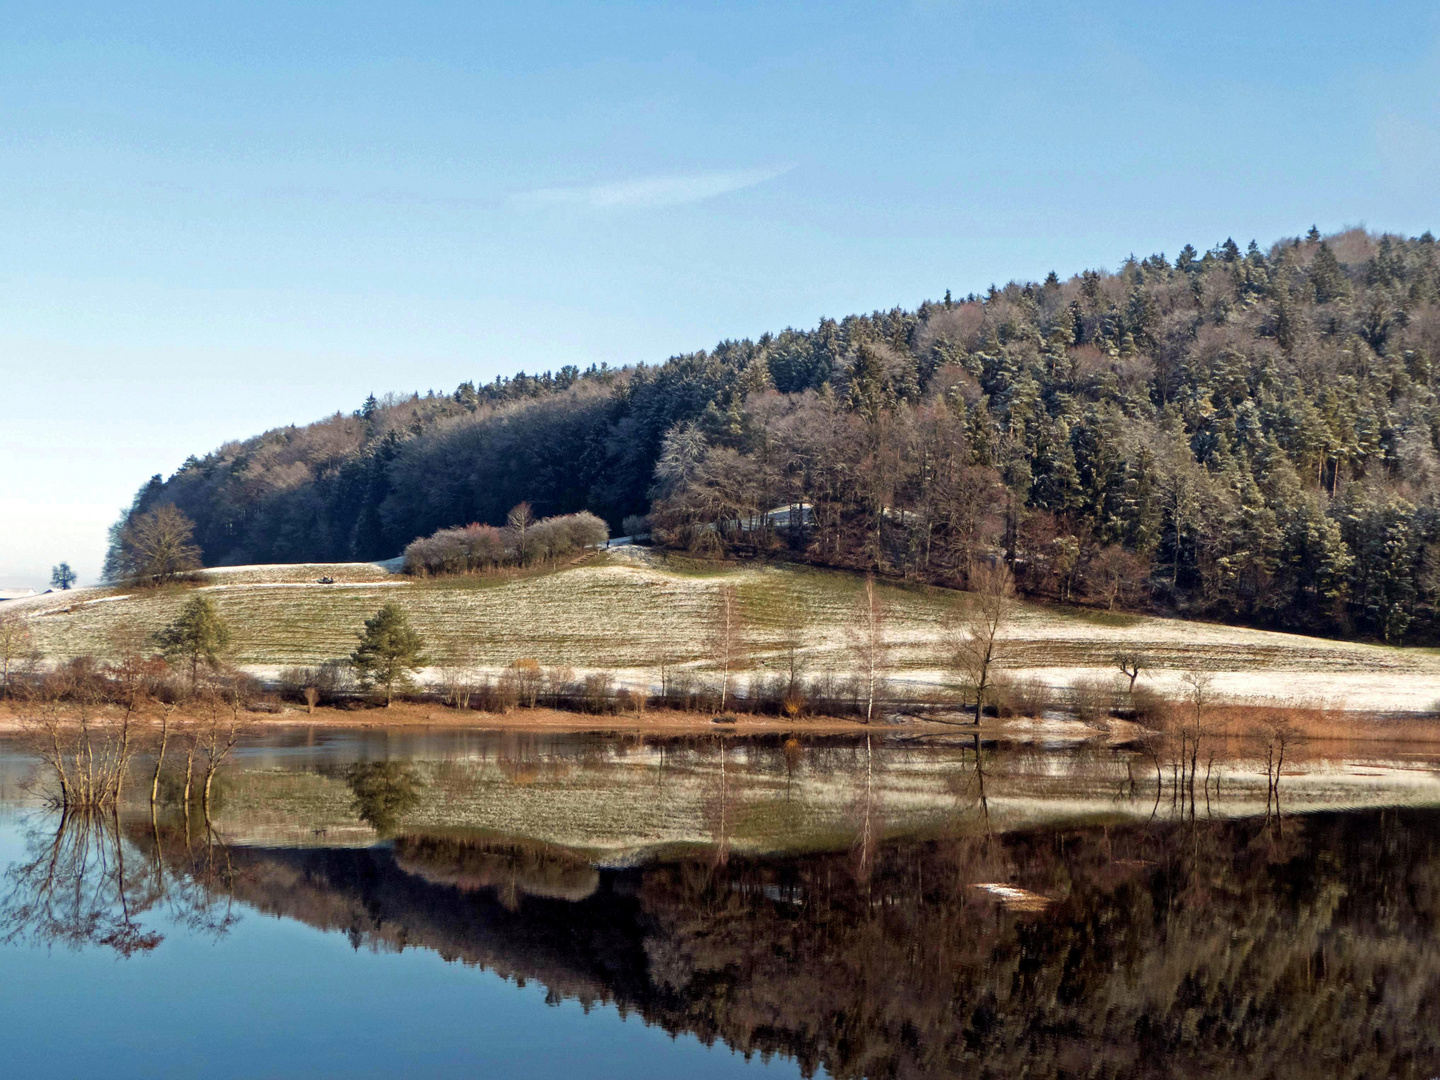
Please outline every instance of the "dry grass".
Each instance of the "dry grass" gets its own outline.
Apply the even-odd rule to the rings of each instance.
[[[557,571],[414,581],[368,563],[210,570],[207,590],[234,631],[233,662],[265,677],[346,657],[365,618],[390,599],[401,603],[423,636],[436,666],[464,664],[495,672],[523,657],[586,674],[610,672],[617,687],[659,685],[659,665],[708,667],[711,612],[720,586],[735,584],[749,619],[755,672],[771,674],[784,665],[786,640],[798,634],[806,677],[831,671],[843,677],[853,660],[845,635],[862,581],[855,575],[806,567],[711,563],[628,548],[604,552]],[[1115,652],[1141,649],[1153,660],[1136,689],[1175,695],[1180,672],[1199,668],[1216,673],[1216,694],[1233,701],[1267,699],[1288,685],[1302,684],[1352,710],[1430,712],[1440,683],[1440,652],[1349,643],[1175,620],[1021,604],[1015,616],[1002,665],[1011,687],[1048,685],[1046,693],[1021,692],[1009,711],[1038,714],[1061,689],[1085,680],[1113,680]],[[42,652],[53,661],[85,654],[106,655],[121,632],[151,633],[172,620],[190,591],[174,589],[132,593],[91,589],[19,602]],[[948,693],[943,636],[965,598],[948,590],[881,583],[896,683],[918,698]]]

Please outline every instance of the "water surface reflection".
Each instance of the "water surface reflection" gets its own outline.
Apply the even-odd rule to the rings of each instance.
[[[1431,1077],[1440,1068],[1440,810],[1420,806],[1243,816],[1130,790],[1126,751],[1020,748],[833,743],[796,767],[777,746],[616,746],[606,740],[416,749],[384,759],[362,738],[326,748],[256,747],[223,782],[213,824],[135,809],[108,819],[25,818],[29,847],[9,873],[4,918],[7,932],[126,955],[163,952],[162,932],[207,934],[223,943],[247,910],[336,935],[378,958],[423,954],[544,990],[548,1001],[612,1009],[674,1034],[835,1077],[1041,1076]],[[665,814],[691,808],[694,843],[656,842],[627,822],[622,845],[560,843],[555,835],[599,836],[623,797],[677,787]],[[549,783],[595,792],[596,818],[578,827],[536,810]],[[275,799],[312,810],[269,838]],[[756,808],[781,799],[800,807],[788,818],[755,826]],[[532,826],[507,832],[495,825],[508,813]],[[1006,799],[1040,807],[1006,819]],[[794,843],[758,842],[790,828]],[[291,978],[281,958],[268,978]]]

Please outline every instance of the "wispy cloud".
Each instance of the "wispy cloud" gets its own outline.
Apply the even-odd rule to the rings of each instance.
[[[786,166],[677,175],[665,175],[600,185],[544,188],[512,196],[512,203],[533,206],[572,206],[598,209],[615,208],[658,208],[693,203],[760,184],[788,172],[793,166]]]

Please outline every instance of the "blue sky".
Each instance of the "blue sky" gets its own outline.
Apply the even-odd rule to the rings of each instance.
[[[144,479],[235,437],[357,406],[369,392],[451,389],[460,381],[572,363],[654,361],[728,338],[1030,278],[1233,237],[1242,243],[1355,223],[1412,234],[1440,226],[1440,7],[1433,3],[1232,3],[560,4],[11,3],[0,24],[0,584],[42,585],[60,558],[94,579],[108,526]]]

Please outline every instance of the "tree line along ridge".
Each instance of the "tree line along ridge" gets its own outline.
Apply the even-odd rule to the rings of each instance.
[[[540,517],[592,513],[616,529],[644,514],[657,542],[721,554],[767,553],[965,587],[977,567],[1004,560],[1025,595],[1114,606],[1141,606],[1281,628],[1412,642],[1440,637],[1440,267],[1432,234],[1411,238],[1353,230],[1323,238],[1316,229],[1261,249],[1254,243],[1126,260],[1119,269],[991,288],[987,293],[844,318],[647,363],[464,383],[451,394],[370,397],[359,410],[233,442],[143,485],[122,523],[171,504],[194,523],[194,541],[206,565],[389,558],[418,538],[472,523],[498,525],[523,501]]]

